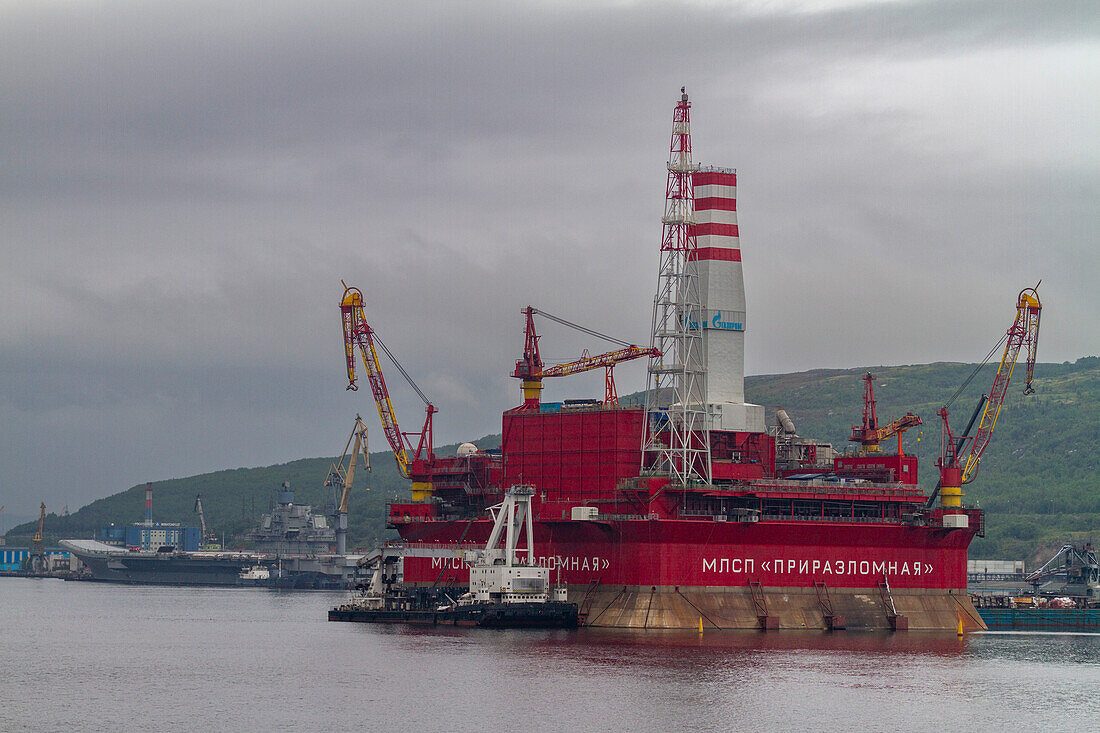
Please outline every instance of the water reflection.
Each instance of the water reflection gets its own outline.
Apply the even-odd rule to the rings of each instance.
[[[1095,692],[1100,682],[1100,635],[1010,634],[972,634],[852,632],[709,632],[703,633],[596,629],[545,632],[372,627],[359,633],[396,650],[399,657],[423,657],[448,670],[473,657],[524,689],[538,690],[541,699],[566,700],[597,708],[602,722],[632,721],[647,730],[787,730],[798,728],[829,730],[913,730],[942,725],[944,719],[967,720],[971,730],[998,729],[1008,720],[1031,723],[1045,730],[1058,720],[1065,730],[1092,730],[1080,724],[1100,712]],[[563,713],[551,716],[564,724],[573,719]]]
[[[621,658],[654,656],[670,662],[687,657],[712,658],[771,652],[847,653],[865,655],[888,655],[911,654],[956,657],[970,653],[972,644],[980,635],[970,634],[958,637],[953,633],[834,632],[788,631],[768,633],[745,631],[665,631],[622,629],[581,629],[574,631],[484,630],[445,627],[366,626],[364,632],[409,639],[415,647],[425,640],[464,640],[476,637],[478,642],[487,646],[509,649],[520,655],[535,653],[560,654],[587,654],[589,650],[599,649],[602,655]],[[1100,635],[1090,635],[1099,640]]]
[[[969,731],[1014,728],[1090,730],[1100,713],[1100,635],[1013,633],[955,634],[842,632],[681,632],[592,629],[572,631],[507,631],[328,623],[325,612],[343,596],[215,589],[161,589],[0,579],[0,609],[7,623],[1,633],[0,730],[117,730],[138,719],[146,730],[308,730],[356,728],[421,731],[550,730],[919,730],[964,722]]]

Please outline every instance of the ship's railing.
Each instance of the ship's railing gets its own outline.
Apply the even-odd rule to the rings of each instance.
[[[926,526],[932,528],[943,528],[942,519],[931,516],[917,517],[892,517],[870,516],[858,517],[831,515],[805,514],[762,514],[761,519],[765,521],[789,521],[883,524],[915,526]],[[974,522],[970,527],[982,532],[981,518],[973,519],[978,512],[972,512],[971,516]],[[730,521],[723,515],[716,515],[716,521]]]
[[[975,582],[996,581],[1000,582],[1007,581],[1015,581],[1024,583],[1024,573],[967,573],[968,582]]]
[[[761,517],[760,512],[754,509],[738,508],[728,512],[715,512],[712,510],[700,510],[686,509],[682,510],[678,516],[692,518],[707,518],[716,521],[725,521],[737,523],[750,523],[758,521]]]
[[[383,549],[399,550],[410,546],[420,549],[479,549],[483,547],[483,543],[478,543],[462,541],[451,541],[453,542],[441,541],[432,542],[424,541],[389,541],[383,544]]]
[[[763,514],[760,519],[768,521],[796,521],[819,522],[858,523],[896,524],[900,525],[909,523],[900,518],[875,516],[871,517],[836,516],[776,514]]]
[[[741,492],[764,493],[803,493],[890,496],[903,496],[907,499],[912,498],[923,498],[925,492],[917,486],[901,484],[890,485],[846,484],[819,481],[780,483],[769,481],[765,482],[755,481],[747,486],[735,490]]]
[[[856,483],[845,483],[816,480],[804,481],[767,478],[769,479],[755,479],[739,484],[715,484],[689,480],[684,487],[677,487],[677,491],[684,490],[691,492],[710,494],[727,493],[731,494],[792,493],[835,494],[877,496],[901,496],[907,499],[924,499],[925,491],[915,484],[866,482]],[[656,477],[665,475],[652,469],[640,471],[641,477]],[[635,485],[623,488],[637,488]]]
[[[587,517],[583,521],[602,521],[606,522],[615,521],[650,521],[659,519],[658,513],[642,514],[626,514],[598,513]],[[570,510],[562,510],[562,519],[570,519],[571,515]]]
[[[461,520],[467,518],[460,515],[453,514],[434,516],[412,516],[389,514],[386,521],[393,523],[408,523],[431,522],[445,522]]]

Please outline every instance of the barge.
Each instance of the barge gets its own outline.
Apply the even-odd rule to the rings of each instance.
[[[547,566],[535,562],[532,526],[531,500],[535,492],[531,486],[517,485],[506,490],[502,503],[490,509],[494,524],[484,548],[464,552],[464,558],[469,564],[468,590],[454,599],[440,589],[407,591],[387,569],[388,561],[401,559],[400,555],[380,553],[370,583],[363,594],[329,611],[328,620],[373,623],[401,623],[419,625],[475,626],[489,628],[575,628],[581,623],[577,604],[568,601],[564,587],[551,588]],[[526,542],[519,547],[525,534]]]

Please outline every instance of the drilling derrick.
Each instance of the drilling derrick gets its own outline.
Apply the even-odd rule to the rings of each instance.
[[[646,429],[643,436],[642,470],[669,476],[674,487],[696,481],[709,483],[711,478],[709,429],[705,401],[705,366],[703,353],[702,300],[697,269],[689,265],[696,252],[692,173],[697,167],[692,163],[689,98],[682,87],[680,101],[675,107],[670,148],[658,281],[651,327],[651,347],[661,354],[650,358],[646,395]]]

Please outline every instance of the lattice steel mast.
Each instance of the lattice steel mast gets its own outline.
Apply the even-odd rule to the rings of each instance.
[[[711,474],[709,432],[705,402],[705,367],[702,350],[702,305],[699,278],[695,261],[696,248],[692,175],[697,168],[692,162],[689,98],[682,87],[680,100],[674,111],[660,253],[660,266],[652,320],[651,345],[662,355],[650,359],[646,395],[647,429],[643,438],[643,470],[669,476],[674,487],[698,481],[709,483]]]

